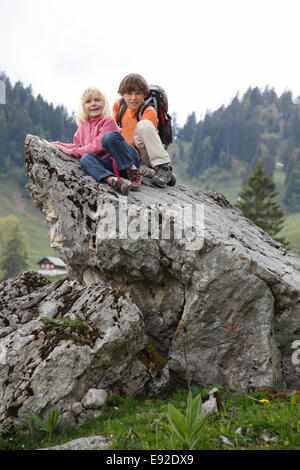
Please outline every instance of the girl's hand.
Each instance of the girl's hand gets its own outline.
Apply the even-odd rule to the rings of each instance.
[[[64,153],[70,156],[71,154],[71,150],[61,145],[55,144],[53,145]]]

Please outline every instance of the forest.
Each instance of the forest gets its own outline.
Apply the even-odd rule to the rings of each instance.
[[[282,167],[285,173],[284,195],[283,202],[289,212],[295,212],[300,210],[300,98],[293,99],[292,92],[286,91],[278,97],[273,88],[267,87],[263,91],[257,87],[249,88],[243,96],[236,95],[228,106],[224,106],[213,112],[207,112],[203,120],[197,123],[195,112],[190,113],[182,129],[175,125],[174,133],[177,142],[190,142],[189,153],[183,153],[183,146],[176,157],[176,161],[186,159],[187,176],[195,178],[210,168],[217,168],[220,172],[227,171],[237,178],[247,178],[253,171],[259,162],[263,163],[268,175],[272,178],[275,167]]]
[[[18,181],[23,188],[26,183],[24,165],[24,147],[25,135],[30,134],[37,135],[49,141],[72,141],[76,127],[74,116],[69,117],[66,109],[62,106],[55,107],[44,100],[41,95],[34,97],[31,86],[25,88],[21,82],[19,81],[13,86],[4,72],[0,73],[0,80],[5,83],[6,99],[6,104],[0,104],[0,176],[5,176]]]

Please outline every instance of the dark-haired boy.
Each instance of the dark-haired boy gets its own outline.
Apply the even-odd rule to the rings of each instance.
[[[123,138],[131,145],[135,147],[138,151],[142,161],[140,171],[142,175],[152,178],[152,182],[157,186],[163,188],[167,185],[175,186],[176,182],[176,178],[170,165],[170,158],[162,143],[158,133],[158,117],[155,109],[151,106],[147,107],[143,113],[138,123],[137,114],[145,99],[149,93],[149,88],[145,79],[140,74],[129,74],[121,81],[118,92],[123,97],[115,103],[113,108],[115,121],[118,122],[118,118],[121,100],[124,99],[126,107],[121,123]]]

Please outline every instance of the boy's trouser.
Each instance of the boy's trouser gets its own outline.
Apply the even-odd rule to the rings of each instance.
[[[153,168],[159,165],[163,164],[170,163],[170,158],[168,152],[164,148],[156,128],[152,122],[148,120],[139,121],[135,130],[134,138],[135,144],[138,150],[143,164],[149,167]]]
[[[123,137],[117,132],[107,132],[102,139],[102,145],[110,154],[114,158],[101,158],[95,154],[86,154],[81,157],[80,162],[81,166],[85,171],[88,174],[93,177],[96,181],[100,181],[110,176],[119,176],[119,171],[122,176],[122,172],[133,164],[138,168],[140,165],[140,160],[137,152],[133,147],[126,143]]]

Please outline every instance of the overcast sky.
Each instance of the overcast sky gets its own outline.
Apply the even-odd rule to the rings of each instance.
[[[264,88],[268,85],[275,88],[278,94],[289,88],[295,97],[300,95],[300,0],[73,0],[0,0],[0,71],[5,71],[12,82],[21,80],[25,86],[32,85],[35,96],[40,93],[44,99],[56,105],[63,104],[69,112],[76,111],[81,92],[91,84],[103,90],[112,104],[118,98],[117,91],[119,83],[126,74],[133,72],[142,74],[149,83],[161,84],[169,96],[170,111],[177,113],[179,123],[184,125],[187,115],[194,110],[199,121],[207,110],[215,110],[223,104],[227,105],[239,91],[242,95],[249,86]]]

